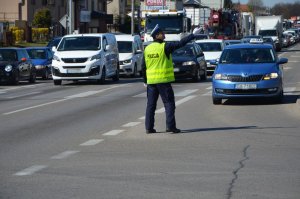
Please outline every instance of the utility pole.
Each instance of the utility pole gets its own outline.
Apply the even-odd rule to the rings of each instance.
[[[200,25],[201,23],[201,0],[199,0],[199,23],[196,25]]]
[[[72,8],[72,0],[69,0],[68,7],[69,7],[68,12],[68,28],[67,26],[68,30],[68,34],[72,34],[72,27],[73,23]]]
[[[134,35],[134,20],[135,12],[134,5],[135,1],[133,0],[131,0],[131,35]]]

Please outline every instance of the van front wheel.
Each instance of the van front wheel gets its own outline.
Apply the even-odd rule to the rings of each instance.
[[[100,80],[99,78],[98,83],[100,84],[104,84],[106,79],[106,70],[104,66],[102,69]]]

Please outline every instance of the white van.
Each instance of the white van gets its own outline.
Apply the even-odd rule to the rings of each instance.
[[[53,47],[54,54],[52,62],[52,76],[54,81],[54,85],[61,85],[62,80],[96,80],[100,83],[104,83],[107,78],[111,78],[115,81],[119,81],[119,59],[117,41],[116,43],[115,35],[108,33],[101,34],[83,34],[67,35],[62,38],[61,41],[57,47]]]
[[[141,39],[139,35],[122,34],[120,35],[115,35],[118,44],[120,69],[120,75],[125,75],[135,77],[141,75],[142,68],[143,50],[143,44]]]

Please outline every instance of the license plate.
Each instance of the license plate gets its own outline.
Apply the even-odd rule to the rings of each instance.
[[[257,87],[257,85],[255,84],[236,84],[235,88],[238,89],[248,90],[249,89],[256,89]]]
[[[179,68],[174,68],[174,72],[179,72]]]
[[[82,71],[79,69],[67,69],[67,71],[65,72],[70,73],[80,73]]]

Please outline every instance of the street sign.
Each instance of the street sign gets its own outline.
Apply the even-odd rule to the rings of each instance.
[[[66,26],[67,22],[67,18],[68,18],[67,14],[63,16],[59,21],[61,25],[65,28],[67,28],[67,24]]]

